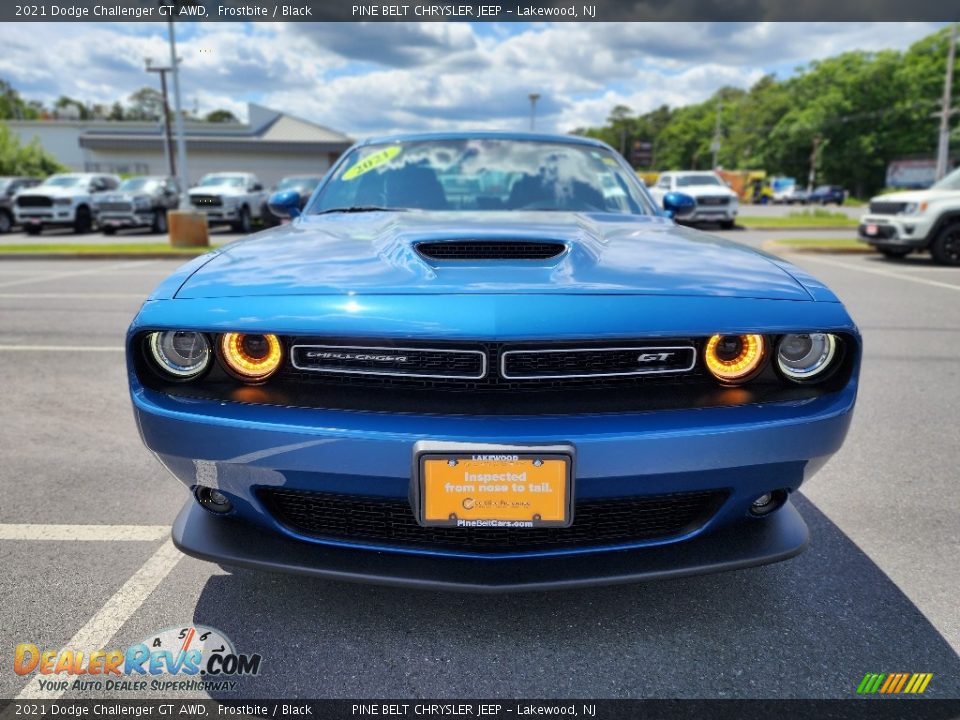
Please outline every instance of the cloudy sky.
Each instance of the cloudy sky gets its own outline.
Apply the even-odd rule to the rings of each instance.
[[[930,23],[729,23],[543,24],[375,23],[281,24],[208,23],[179,26],[185,103],[204,112],[223,106],[243,118],[250,100],[344,131],[354,137],[393,131],[463,128],[525,129],[529,121],[528,93],[539,92],[537,129],[562,131],[602,122],[613,106],[622,103],[641,113],[665,103],[674,105],[700,101],[724,84],[747,88],[766,72],[785,77],[809,61],[848,50],[902,49],[937,28]],[[49,102],[63,95],[109,104],[158,79],[143,72],[145,56],[160,62],[168,56],[166,26],[160,23],[42,25],[42,32],[26,33],[24,24],[0,24],[0,75],[27,97]]]

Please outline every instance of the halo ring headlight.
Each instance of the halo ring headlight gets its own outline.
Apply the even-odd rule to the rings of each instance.
[[[796,382],[804,382],[818,378],[833,365],[833,361],[837,354],[838,341],[834,335],[827,333],[786,334],[779,341],[777,349],[777,364],[780,371],[785,377]]]
[[[208,368],[211,358],[211,347],[205,335],[196,332],[176,330],[152,332],[147,339],[147,345],[152,359],[161,371],[177,380],[189,380],[199,376]]]
[[[735,384],[744,382],[752,377],[760,368],[765,356],[765,341],[763,336],[758,334],[732,335],[717,335],[710,336],[704,350],[704,357],[707,368],[714,377],[724,383]]]
[[[279,368],[282,358],[282,345],[276,335],[268,334],[226,333],[220,337],[220,355],[227,370],[237,378],[246,382],[262,382],[272,375]]]

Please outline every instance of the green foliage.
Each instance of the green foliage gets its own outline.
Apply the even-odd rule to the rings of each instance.
[[[4,123],[0,122],[0,176],[19,175],[43,177],[54,173],[68,171],[57,160],[45,151],[35,139],[26,145],[22,145],[17,138]]]
[[[218,109],[208,113],[204,118],[205,122],[216,123],[238,123],[239,121],[231,111],[223,109]]]
[[[575,133],[598,138],[619,149],[624,139],[628,149],[637,139],[654,143],[653,170],[684,169],[707,169],[713,164],[711,147],[719,112],[722,132],[717,164],[728,169],[762,169],[773,175],[796,177],[800,186],[806,185],[815,147],[817,171],[814,183],[842,184],[856,197],[868,197],[883,186],[889,161],[908,156],[933,157],[936,151],[938,121],[930,115],[939,109],[946,60],[948,28],[915,42],[907,51],[849,52],[802,67],[795,76],[782,80],[766,75],[747,91],[724,86],[704,103],[675,108],[665,107],[634,117],[627,108],[613,107],[605,127],[579,129]],[[953,144],[960,147],[960,129],[953,133]],[[960,81],[955,79],[955,100]]]

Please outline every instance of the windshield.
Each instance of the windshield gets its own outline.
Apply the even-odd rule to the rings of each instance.
[[[79,176],[62,175],[58,176],[55,175],[45,180],[43,184],[47,186],[69,187],[85,185],[88,182],[86,178]]]
[[[159,179],[139,177],[141,178],[133,178],[123,181],[120,185],[118,189],[123,192],[148,191],[154,191],[161,182]]]
[[[231,175],[207,175],[201,179],[199,186],[220,186],[245,187],[246,181],[243,176]]]
[[[703,185],[722,185],[722,182],[716,176],[708,174],[701,175],[693,175],[677,176],[677,186],[679,187]]]
[[[277,190],[281,190],[298,188],[302,188],[311,192],[314,190],[319,183],[321,178],[317,177],[289,177],[281,180],[277,186]]]
[[[310,208],[311,213],[327,212],[339,209],[380,207],[396,209],[447,210],[554,210],[607,213],[650,214],[656,211],[648,205],[637,184],[609,151],[599,147],[559,142],[489,139],[453,139],[449,140],[426,140],[364,146],[350,152]]]
[[[958,168],[933,185],[931,189],[944,190],[960,190],[960,168]]]

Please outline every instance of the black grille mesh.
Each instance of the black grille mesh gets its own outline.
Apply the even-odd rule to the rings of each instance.
[[[878,201],[876,202],[871,202],[869,208],[870,213],[885,215],[895,215],[903,211],[908,203],[901,202]]]
[[[513,528],[460,528],[422,527],[416,522],[409,503],[403,499],[359,496],[268,488],[261,488],[260,497],[276,519],[297,533],[311,537],[344,540],[389,546],[481,553],[536,552],[556,549],[602,547],[674,537],[688,533],[702,526],[719,508],[728,493],[721,490],[586,500],[576,502],[573,525],[566,528],[517,529]]]
[[[424,242],[416,245],[417,251],[425,257],[436,260],[543,260],[553,258],[561,254],[566,249],[563,243],[547,242],[505,241],[446,241],[444,242]]]
[[[52,198],[46,196],[30,195],[24,195],[17,198],[16,202],[19,207],[50,207],[54,204]]]

